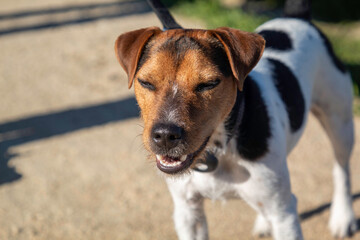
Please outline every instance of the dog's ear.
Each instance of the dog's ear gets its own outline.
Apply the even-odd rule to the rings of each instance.
[[[231,68],[233,74],[237,81],[238,88],[242,90],[244,81],[249,72],[253,69],[260,59],[264,50],[265,46],[265,40],[260,35],[253,33],[246,32],[226,27],[221,27],[211,31],[220,41],[223,45],[229,61]]]
[[[120,64],[127,74],[128,76],[128,87],[131,88],[136,71],[138,63],[140,57],[144,47],[149,39],[154,35],[162,31],[157,27],[148,27],[150,28],[145,28],[129,32],[123,34],[118,37],[115,43],[115,52],[118,60]]]

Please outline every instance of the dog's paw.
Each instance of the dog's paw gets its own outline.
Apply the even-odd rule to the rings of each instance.
[[[333,207],[331,210],[331,215],[329,223],[329,227],[333,236],[336,238],[342,239],[346,237],[351,237],[357,230],[358,229],[357,222],[351,207],[346,209],[338,207]]]
[[[258,215],[255,222],[253,230],[253,234],[256,236],[263,237],[270,237],[271,235],[271,226],[268,220],[267,220],[260,214],[258,214]]]

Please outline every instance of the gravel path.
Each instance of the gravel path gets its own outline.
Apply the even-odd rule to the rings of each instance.
[[[76,1],[64,0],[47,1],[43,0],[3,0],[0,12],[0,230],[0,239],[10,240],[37,239],[51,240],[176,239],[172,221],[172,202],[163,180],[157,173],[154,161],[147,158],[142,146],[140,136],[142,128],[132,90],[127,89],[126,77],[116,61],[113,51],[113,44],[119,33],[152,25],[159,25],[158,21],[142,1],[116,3],[87,0]],[[333,157],[329,142],[317,122],[311,116],[307,130],[299,145],[289,158],[289,164],[293,189],[299,200],[299,211],[303,217],[302,225],[305,238],[314,240],[331,239],[327,226],[332,189],[331,172]],[[211,239],[256,239],[251,236],[251,230],[255,215],[254,211],[242,201],[215,202],[206,201]],[[355,212],[360,223],[360,147],[357,143],[351,163]],[[356,118],[356,137],[360,140],[360,119]],[[200,25],[183,18],[180,22],[186,26]],[[360,239],[359,231],[353,239]]]

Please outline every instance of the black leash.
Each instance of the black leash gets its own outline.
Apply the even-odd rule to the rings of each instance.
[[[163,26],[164,30],[175,29],[182,29],[182,27],[177,23],[168,10],[163,4],[160,0],[147,0],[147,1],[157,16],[161,22]]]

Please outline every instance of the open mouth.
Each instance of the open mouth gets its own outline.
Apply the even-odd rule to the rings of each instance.
[[[164,155],[156,155],[157,167],[162,171],[168,174],[175,174],[181,172],[185,170],[191,166],[194,160],[203,150],[207,144],[208,141],[210,137],[208,137],[200,147],[198,150],[193,153],[187,155],[183,155],[179,157],[172,157]]]

